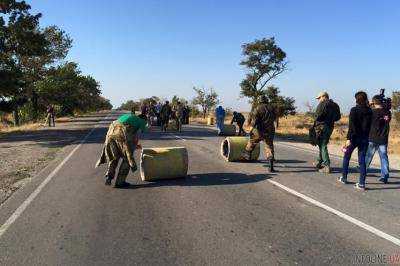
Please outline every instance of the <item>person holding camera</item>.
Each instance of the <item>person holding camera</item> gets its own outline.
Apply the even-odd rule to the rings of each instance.
[[[372,99],[372,120],[371,127],[369,135],[369,142],[368,149],[366,157],[366,164],[368,169],[375,153],[377,149],[380,157],[381,167],[381,176],[379,179],[380,182],[387,183],[389,176],[389,163],[387,150],[388,146],[388,138],[390,129],[390,125],[391,117],[390,107],[386,107],[384,103],[385,99],[383,95],[375,95]]]
[[[355,186],[356,190],[357,189],[365,190],[366,168],[366,162],[365,160],[368,147],[368,143],[371,124],[372,112],[369,106],[367,94],[362,91],[360,91],[355,94],[356,106],[351,109],[349,117],[349,127],[347,136],[347,140],[343,148],[344,154],[342,172],[342,176],[338,178],[338,181],[344,184],[347,184],[347,177],[349,169],[349,164],[353,150],[356,148],[358,149],[358,159],[360,172],[359,181]]]

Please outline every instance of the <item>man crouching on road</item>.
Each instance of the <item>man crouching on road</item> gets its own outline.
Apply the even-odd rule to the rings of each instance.
[[[121,116],[109,126],[104,145],[102,154],[96,165],[96,167],[104,163],[108,162],[108,169],[105,178],[105,185],[111,185],[111,182],[115,175],[119,160],[122,159],[122,160],[115,183],[115,187],[118,188],[128,187],[130,184],[125,181],[131,168],[133,172],[137,170],[137,166],[134,157],[134,153],[135,149],[141,149],[141,147],[138,143],[138,133],[140,129],[143,133],[147,130],[146,117],[141,115],[137,116],[133,114],[126,114]]]
[[[265,143],[265,155],[266,159],[270,161],[270,165],[269,172],[275,172],[274,167],[274,148],[273,143],[275,132],[275,127],[274,123],[276,119],[276,110],[268,103],[268,99],[264,96],[262,96],[259,104],[252,112],[250,116],[250,123],[251,127],[250,134],[250,138],[244,152],[243,157],[246,161],[251,159],[251,154],[259,142],[264,141]]]

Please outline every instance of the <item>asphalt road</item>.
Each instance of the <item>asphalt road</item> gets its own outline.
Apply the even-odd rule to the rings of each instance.
[[[100,152],[108,124],[118,116],[114,112],[95,128],[82,145],[69,147],[37,177],[0,206],[0,249],[0,265],[281,265],[322,265],[327,264],[344,265],[381,259],[387,262],[400,257],[400,249],[398,245],[364,228],[284,190],[275,184],[282,185],[396,238],[400,237],[399,201],[400,178],[398,173],[394,173],[390,184],[380,185],[373,176],[368,179],[370,189],[365,192],[355,191],[351,185],[346,186],[336,183],[337,173],[327,175],[316,173],[310,165],[316,154],[276,143],[277,174],[267,174],[266,162],[249,163],[227,163],[219,156],[219,147],[222,137],[217,137],[214,129],[198,126],[186,126],[183,133],[162,133],[157,130],[144,134],[142,143],[143,147],[184,146],[189,150],[189,175],[186,179],[147,183],[141,181],[137,173],[129,175],[128,180],[133,185],[127,189],[117,189],[105,186],[103,182],[105,167],[94,168]],[[332,163],[337,167],[341,161],[335,158]],[[74,149],[73,155],[63,160]],[[4,224],[9,225],[4,231]],[[350,180],[355,181],[355,175]]]

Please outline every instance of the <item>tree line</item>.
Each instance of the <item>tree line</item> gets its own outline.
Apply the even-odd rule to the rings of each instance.
[[[111,109],[112,106],[108,100],[101,96],[101,92],[99,82],[89,75],[84,75],[80,70],[77,63],[65,61],[72,44],[72,39],[66,32],[56,26],[41,27],[40,22],[42,13],[32,14],[30,5],[24,1],[8,0],[0,0],[0,112],[13,112],[14,122],[17,126],[21,121],[36,121],[44,116],[48,105],[53,105],[58,115],[72,115],[78,112],[84,112],[102,109]]]

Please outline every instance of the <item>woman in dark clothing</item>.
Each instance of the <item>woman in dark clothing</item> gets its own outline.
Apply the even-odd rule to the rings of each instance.
[[[353,151],[356,147],[358,150],[358,159],[360,171],[359,182],[355,186],[355,188],[363,190],[365,189],[366,166],[365,159],[368,146],[369,130],[370,132],[372,112],[368,104],[368,98],[366,92],[360,91],[355,94],[356,106],[351,109],[349,119],[349,127],[348,131],[346,144],[343,148],[344,154],[343,163],[342,176],[338,178],[338,181],[345,184],[347,183],[347,178],[350,159]]]

